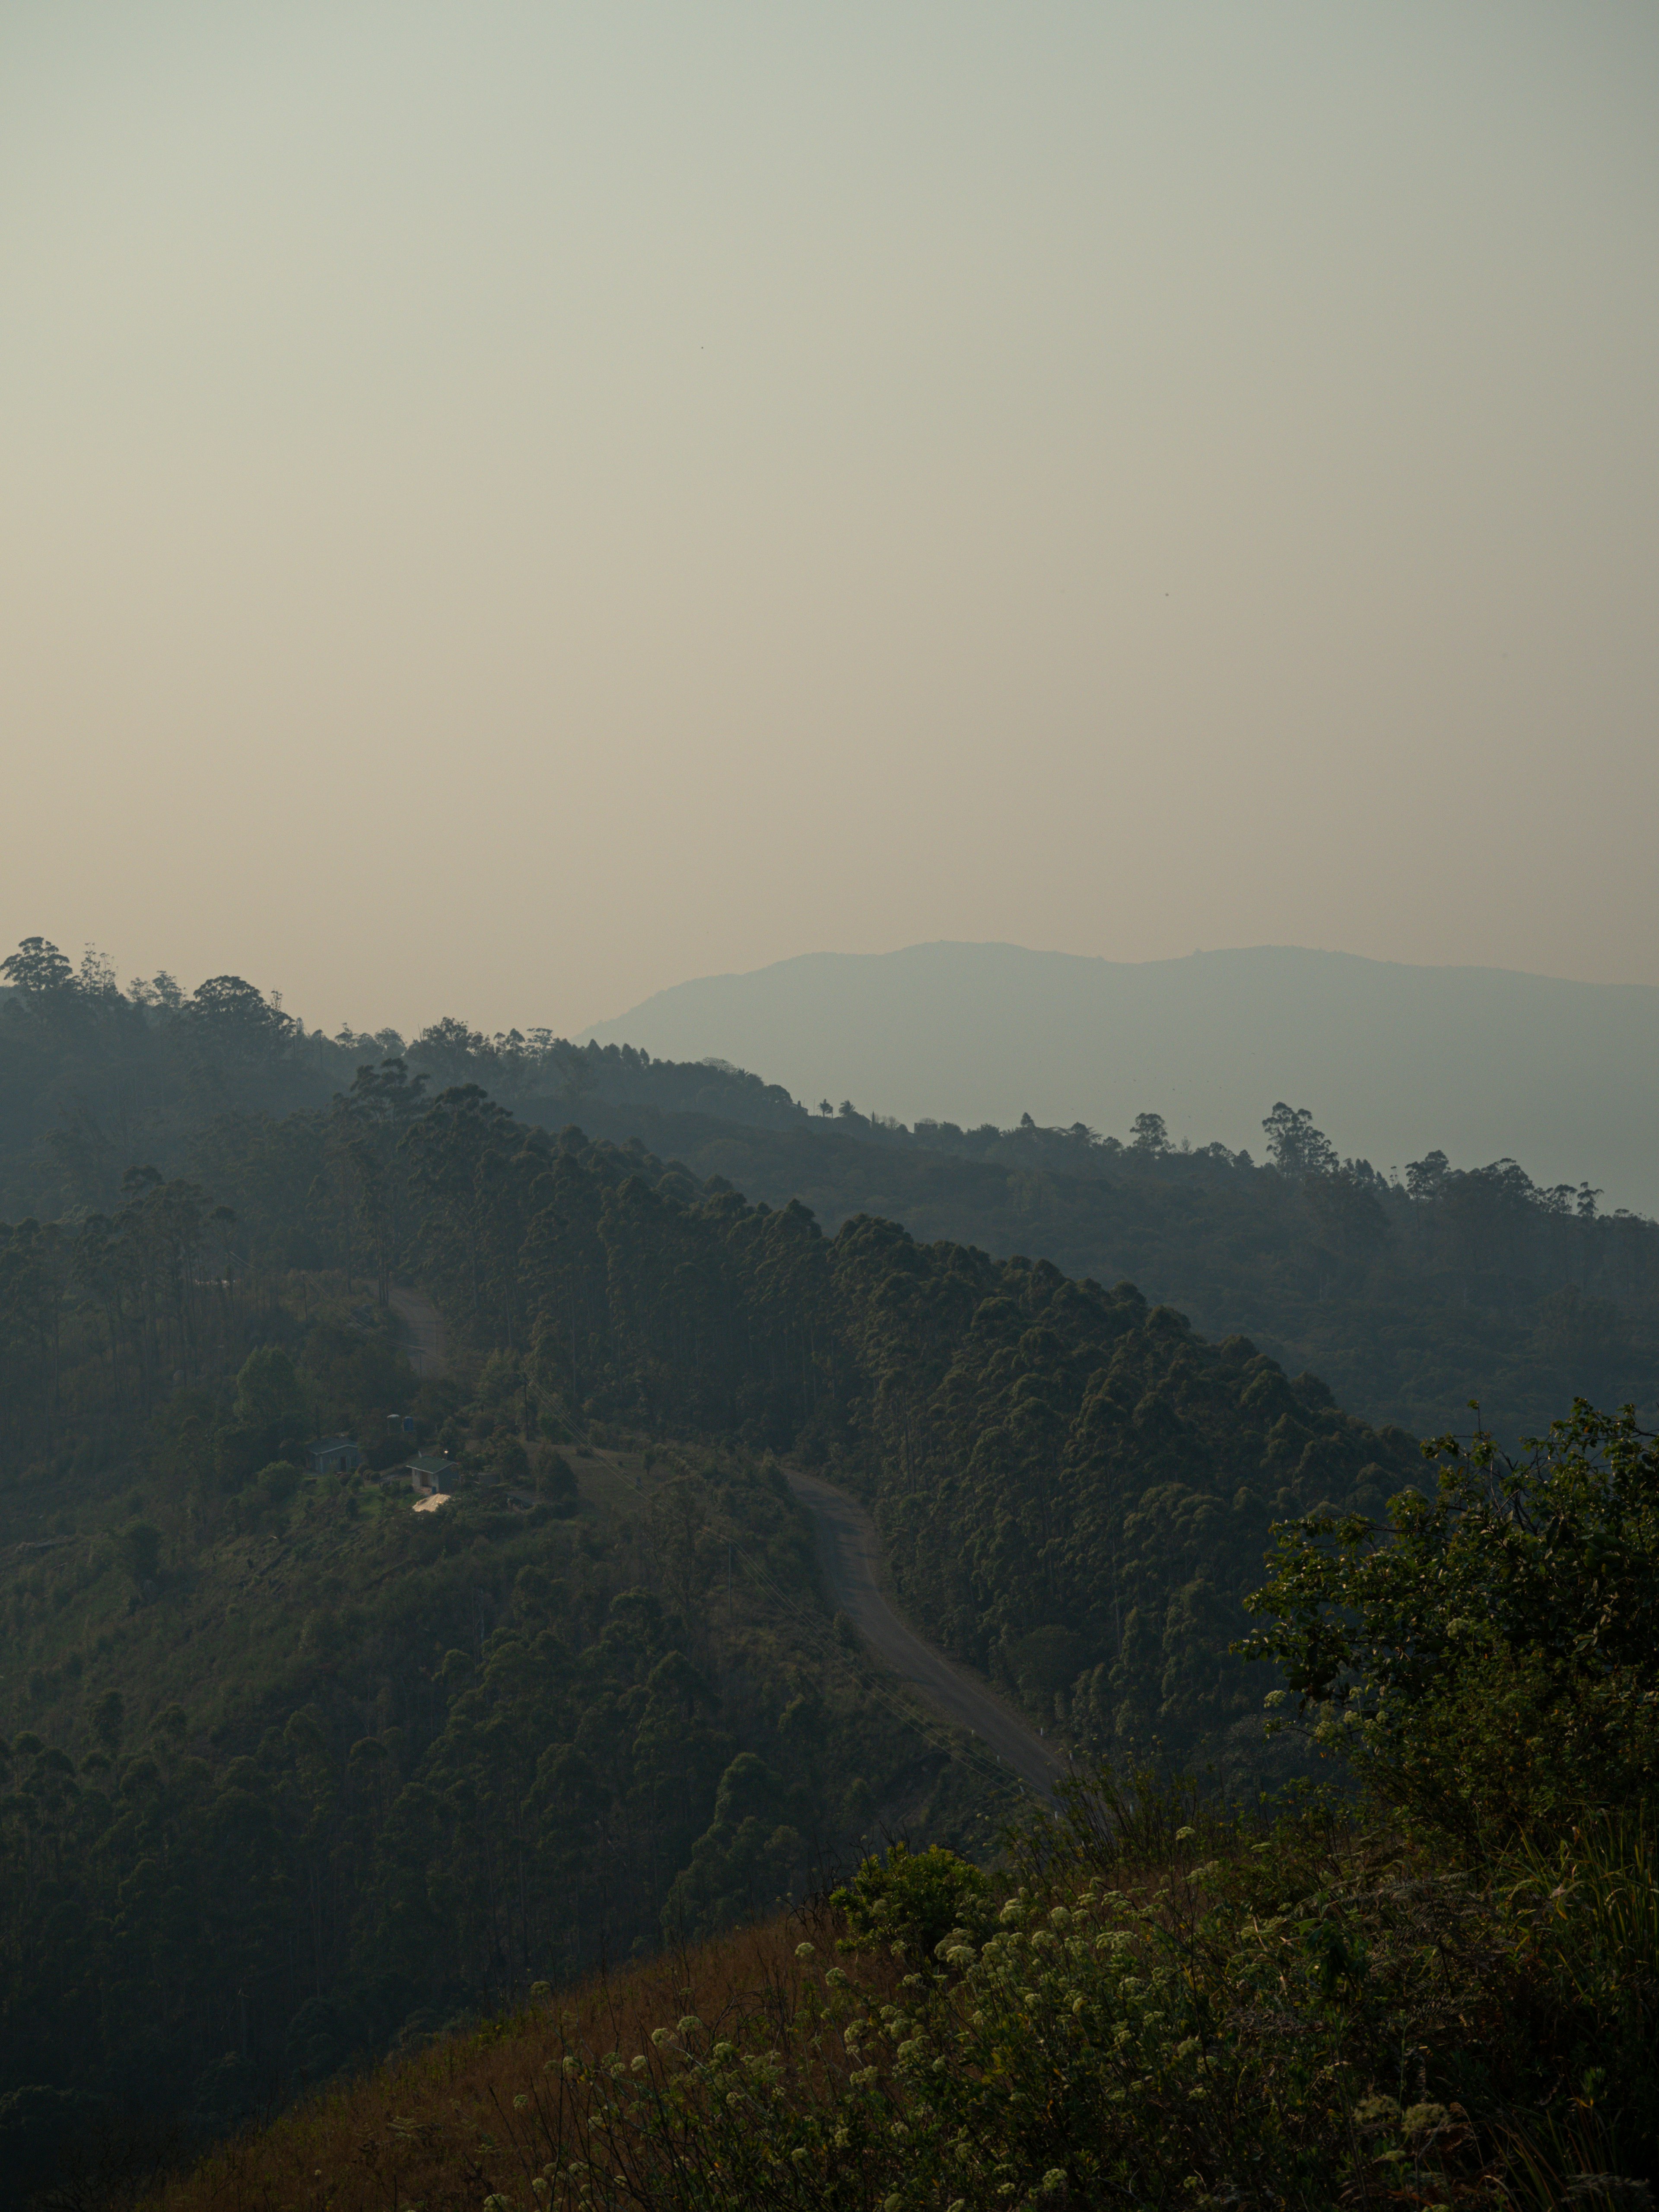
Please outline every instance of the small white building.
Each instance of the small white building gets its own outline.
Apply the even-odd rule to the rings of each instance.
[[[418,1495],[428,1496],[439,1492],[449,1492],[458,1477],[459,1470],[446,1454],[412,1457],[398,1473],[408,1474],[412,1487]]]

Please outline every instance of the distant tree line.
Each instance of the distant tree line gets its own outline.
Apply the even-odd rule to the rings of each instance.
[[[280,1002],[234,974],[211,977],[188,993],[167,972],[119,986],[110,962],[89,946],[77,966],[46,939],[28,938],[0,966],[0,1213],[55,1215],[81,1206],[112,1204],[126,1169],[142,1158],[170,1172],[184,1165],[191,1141],[220,1115],[319,1109],[365,1066],[399,1058],[437,1088],[475,1080],[532,1117],[566,1119],[594,1093],[669,1110],[717,1114],[757,1126],[803,1126],[808,1118],[781,1088],[720,1062],[666,1063],[629,1047],[576,1046],[543,1028],[486,1036],[449,1017],[407,1041],[395,1030],[309,1030]]]
[[[118,991],[106,963],[89,953],[77,969],[45,940],[29,939],[3,968],[11,985],[0,1004],[0,1214],[40,1224],[85,1210],[112,1215],[135,1163],[198,1185],[234,1212],[240,1267],[334,1265],[372,1282],[381,1297],[409,1231],[402,1130],[436,1091],[474,1085],[520,1121],[640,1144],[701,1183],[717,1176],[775,1209],[799,1197],[829,1231],[860,1212],[902,1219],[921,1240],[967,1243],[1000,1256],[1044,1255],[1072,1275],[1133,1279],[1152,1300],[1176,1304],[1208,1335],[1249,1334],[1290,1370],[1316,1368],[1346,1404],[1424,1433],[1461,1420],[1471,1397],[1511,1440],[1540,1429],[1577,1389],[1607,1404],[1659,1401],[1659,1225],[1623,1209],[1605,1214],[1589,1184],[1539,1186],[1511,1159],[1460,1170],[1433,1150],[1395,1177],[1340,1152],[1306,1107],[1279,1101],[1264,1119],[1265,1157],[1173,1142],[1160,1115],[1141,1113],[1123,1140],[1085,1127],[902,1126],[851,1105],[811,1115],[778,1087],[721,1063],[665,1063],[626,1047],[574,1046],[541,1030],[488,1036],[448,1018],[406,1045],[395,1032],[311,1032],[238,977],[215,977],[188,996],[166,975]]]

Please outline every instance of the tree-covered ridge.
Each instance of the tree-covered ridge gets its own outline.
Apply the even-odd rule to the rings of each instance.
[[[1316,1507],[1376,1510],[1417,1464],[1412,1440],[1344,1415],[1310,1375],[1293,1384],[1245,1339],[1206,1345],[1176,1311],[1020,1259],[1000,1261],[948,1242],[922,1246],[896,1224],[860,1217],[828,1240],[798,1202],[775,1211],[664,1167],[642,1152],[524,1129],[473,1090],[443,1094],[408,1139],[425,1203],[420,1250],[445,1308],[483,1343],[517,1346],[531,1388],[574,1416],[732,1434],[833,1469],[875,1498],[899,1587],[912,1611],[950,1650],[1006,1680],[1035,1713],[1122,1748],[1160,1739],[1189,1748],[1246,1717],[1251,1702],[1226,1655],[1275,1519]]]
[[[1276,1514],[1368,1504],[1406,1479],[1411,1457],[1237,1342],[1216,1348],[1138,1296],[858,1218],[826,1239],[804,1207],[754,1206],[642,1151],[526,1127],[468,1085],[422,1103],[396,1075],[345,1102],[331,1139],[345,1164],[318,1202],[350,1211],[359,1253],[422,1275],[440,1298],[468,1383],[416,1383],[374,1316],[343,1288],[307,1317],[305,1285],[256,1260],[271,1237],[222,1216],[199,1189],[141,1177],[122,1207],[78,1231],[52,1315],[58,1358],[49,1378],[35,1352],[45,1328],[11,1335],[6,1386],[34,1415],[9,1437],[6,1518],[39,1549],[15,1554],[5,1600],[17,1667],[4,1686],[24,1786],[15,1805],[15,2021],[46,2002],[35,1925],[116,1926],[119,1891],[145,1862],[180,1869],[172,1897],[220,1893],[263,1900],[237,1942],[301,1948],[343,1963],[313,1978],[322,2024],[301,2033],[293,1972],[283,1967],[282,2065],[391,2033],[412,2013],[454,2006],[544,1960],[653,1931],[663,1907],[712,1925],[854,1829],[898,1771],[856,1685],[823,1676],[824,1650],[761,1644],[732,1553],[757,1544],[781,1588],[805,1588],[800,1529],[775,1487],[737,1475],[769,1450],[826,1467],[875,1499],[906,1605],[947,1647],[999,1675],[1045,1726],[1120,1747],[1162,1743],[1247,1764],[1246,1692],[1226,1651]],[[407,1449],[384,1419],[404,1407],[465,1474],[555,1490],[568,1449],[599,1431],[719,1442],[734,1474],[661,1490],[630,1536],[562,1522],[535,1530],[487,1488],[436,1522],[415,1521],[406,1498],[301,1474],[304,1438],[339,1426],[382,1465]],[[158,2012],[156,2052],[196,2048],[179,2024],[193,2007],[217,2036],[217,1951],[255,1971],[208,1913],[179,1960],[178,2014]],[[142,1985],[168,1916],[134,1888],[122,1943],[87,1951],[70,1991]],[[76,1258],[80,1240],[135,1270],[107,1281]]]
[[[478,1361],[496,1352],[516,1362],[527,1393],[556,1424],[619,1419],[648,1433],[732,1437],[835,1468],[874,1500],[906,1602],[950,1650],[1006,1680],[1034,1713],[1091,1742],[1217,1747],[1248,1707],[1224,1652],[1274,1518],[1318,1509],[1374,1511],[1413,1467],[1406,1437],[1352,1420],[1305,1372],[1295,1384],[1239,1334],[1208,1345],[1172,1310],[1033,1264],[856,1216],[828,1239],[799,1201],[769,1207],[645,1151],[526,1125],[471,1084],[426,1098],[422,1079],[397,1061],[364,1069],[325,1115],[221,1118],[198,1154],[229,1207],[187,1181],[137,1177],[117,1210],[68,1228],[26,1223],[4,1236],[9,1332],[0,1353],[15,1465],[65,1468],[64,1447],[115,1454],[172,1376],[185,1381],[269,1308],[271,1271],[295,1256],[334,1259],[349,1286],[417,1269]],[[188,1448],[246,1480],[286,1448],[282,1420],[243,1431],[233,1420]],[[338,1386],[308,1407],[319,1422],[353,1419],[351,1391]],[[1292,1116],[1289,1136],[1309,1147],[1318,1133]]]
[[[900,1219],[923,1242],[949,1237],[1000,1255],[1042,1254],[1071,1275],[1133,1280],[1155,1302],[1176,1303],[1207,1335],[1249,1334],[1292,1373],[1314,1367],[1347,1406],[1425,1433],[1462,1419],[1469,1398],[1510,1439],[1541,1427],[1577,1389],[1611,1402],[1659,1401],[1659,1229],[1635,1215],[1598,1212],[1596,1193],[1540,1189],[1511,1161],[1459,1171],[1432,1153],[1395,1183],[1357,1161],[1306,1170],[1243,1161],[1214,1149],[1145,1151],[1036,1128],[1003,1133],[994,1148],[949,1155],[923,1145],[842,1134],[841,1121],[796,1133],[759,1130],[588,1103],[584,1126],[620,1141],[634,1136],[702,1176],[718,1174],[775,1206],[798,1195],[830,1230],[860,1211]]]
[[[1647,1407],[1659,1400],[1659,1226],[1625,1212],[1605,1216],[1589,1186],[1540,1187],[1512,1159],[1459,1170],[1434,1151],[1396,1175],[1341,1156],[1307,1109],[1280,1102],[1264,1115],[1265,1158],[1173,1140],[1158,1115],[1143,1113],[1121,1139],[1085,1127],[902,1125],[844,1102],[810,1112],[776,1085],[720,1063],[669,1064],[624,1046],[576,1045],[536,1029],[489,1036],[447,1018],[406,1045],[395,1031],[311,1031],[238,977],[215,977],[188,996],[167,975],[121,991],[95,954],[76,970],[41,939],[13,956],[14,984],[0,994],[0,1214],[49,1219],[118,1205],[124,1174],[139,1162],[206,1186],[272,1261],[352,1268],[397,1245],[396,1184],[377,1220],[357,1203],[361,1176],[386,1174],[392,1154],[384,1127],[366,1146],[362,1083],[400,1063],[403,1099],[380,1101],[390,1122],[440,1089],[475,1085],[522,1121],[556,1130],[575,1118],[592,1133],[683,1162],[696,1182],[719,1177],[779,1210],[799,1198],[830,1231],[860,1212],[902,1220],[917,1237],[1046,1256],[1071,1275],[1135,1281],[1153,1302],[1176,1303],[1206,1335],[1249,1334],[1291,1372],[1316,1369],[1346,1406],[1425,1433],[1461,1421],[1470,1397],[1510,1441],[1539,1430],[1574,1393]],[[348,1129],[337,1103],[357,1089]]]
[[[46,939],[28,938],[0,966],[0,1214],[51,1215],[114,1203],[126,1169],[143,1159],[173,1175],[185,1168],[199,1136],[222,1115],[323,1110],[364,1066],[401,1058],[434,1088],[475,1081],[532,1118],[563,1120],[591,1094],[662,1110],[713,1113],[761,1127],[804,1124],[807,1116],[781,1088],[723,1063],[664,1063],[627,1047],[576,1046],[543,1028],[486,1036],[449,1017],[408,1041],[390,1027],[325,1035],[237,975],[210,977],[189,994],[166,971],[120,988],[110,963],[90,946],[77,967]]]
[[[232,1449],[260,1410],[282,1426],[328,1351],[327,1334],[295,1364],[272,1347],[254,1353],[216,1425],[200,1392],[155,1423],[140,1492],[83,1506],[73,1540],[13,1552],[0,1571],[8,1654],[0,1760],[0,2092],[41,2083],[90,2115],[141,2110],[212,2127],[521,1993],[529,1984],[727,1924],[802,1893],[879,1826],[923,1818],[976,1848],[1005,1793],[972,1763],[953,1764],[938,1728],[907,1724],[852,1650],[842,1656],[814,1602],[808,1534],[776,1472],[750,1453],[689,1455],[527,1443],[523,1389],[500,1361],[473,1395],[452,1387],[422,1401],[455,1451],[459,1492],[438,1516],[411,1513],[409,1489],[307,1475],[281,1460],[248,1478]],[[516,1511],[503,1486],[467,1483],[514,1452],[544,1502]]]
[[[961,1270],[963,1301],[978,1303],[937,1381],[917,1355],[916,1329],[884,1330],[872,1425],[881,1492],[878,1512],[896,1581],[909,1607],[949,1645],[1015,1686],[1028,1708],[1082,1742],[1130,1757],[1153,1745],[1225,1757],[1225,1730],[1252,1740],[1258,1694],[1227,1656],[1273,1524],[1316,1498],[1366,1513],[1412,1480],[1418,1455],[1403,1431],[1377,1431],[1336,1408],[1316,1377],[1291,1382],[1244,1338],[1207,1345],[1172,1308],[1149,1308],[1127,1285],[1113,1292],[1012,1261]],[[890,1249],[880,1255],[877,1310],[892,1313],[896,1273],[913,1277],[909,1253]],[[880,1224],[850,1237],[846,1261],[870,1266]]]

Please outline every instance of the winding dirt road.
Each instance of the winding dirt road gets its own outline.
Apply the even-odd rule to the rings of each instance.
[[[408,1286],[394,1285],[389,1291],[389,1304],[410,1335],[410,1357],[417,1375],[423,1379],[443,1376],[447,1372],[446,1350],[442,1321],[429,1299],[419,1291]]]
[[[1048,1797],[1064,1768],[1041,1736],[993,1693],[915,1633],[895,1611],[880,1587],[881,1548],[875,1524],[860,1504],[822,1479],[799,1471],[785,1470],[792,1490],[811,1517],[834,1605],[849,1616],[877,1652],[923,1700],[951,1722],[970,1730],[1040,1796]]]
[[[896,1613],[881,1589],[882,1551],[871,1515],[856,1500],[816,1475],[788,1469],[790,1488],[811,1517],[833,1604],[850,1618],[878,1654],[921,1699],[948,1721],[971,1732],[1041,1797],[1048,1797],[1064,1765],[1032,1728],[987,1687],[918,1636]],[[428,1298],[410,1286],[392,1287],[389,1302],[409,1333],[412,1363],[423,1378],[447,1372],[442,1320]]]

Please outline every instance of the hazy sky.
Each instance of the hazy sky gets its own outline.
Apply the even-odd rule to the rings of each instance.
[[[936,938],[997,939],[1128,959],[1263,941],[1659,983],[1659,9],[1639,4],[1315,4],[568,5],[420,0],[10,0],[0,14],[0,681],[8,828],[0,935],[98,940],[128,973],[242,971],[314,1021],[581,1024],[694,974]]]

